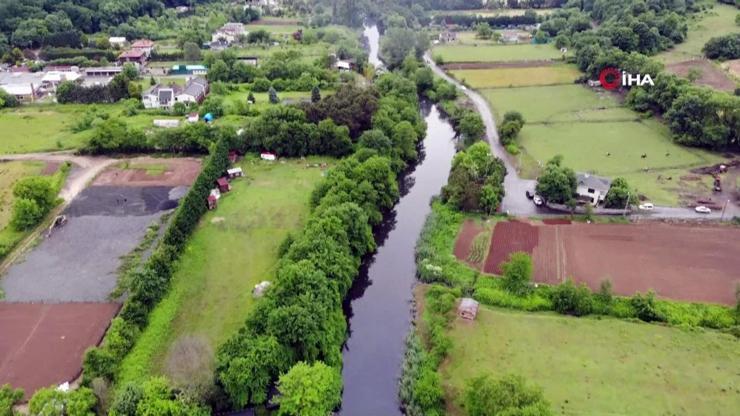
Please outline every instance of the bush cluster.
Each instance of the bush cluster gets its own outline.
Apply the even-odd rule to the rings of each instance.
[[[501,160],[493,156],[487,143],[479,141],[467,149],[456,154],[453,160],[447,185],[442,188],[442,200],[463,211],[476,211],[491,214],[497,210],[505,194],[503,183],[507,168]]]

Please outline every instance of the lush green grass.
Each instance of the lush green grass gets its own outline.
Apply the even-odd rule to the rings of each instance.
[[[308,215],[309,194],[322,176],[322,170],[305,167],[306,161],[293,160],[286,163],[272,163],[252,160],[241,163],[247,177],[233,181],[233,190],[222,197],[216,210],[205,215],[185,250],[172,281],[172,288],[151,314],[149,324],[132,351],[122,363],[119,385],[162,372],[170,345],[181,336],[202,336],[215,348],[237,330],[254,304],[251,292],[255,284],[265,280],[271,280],[278,259],[277,250],[287,234],[300,229]]]
[[[37,175],[41,173],[45,165],[43,162],[29,161],[11,161],[0,163],[0,230],[4,228],[9,224],[11,215],[11,209],[14,201],[13,190],[13,186],[15,182],[22,178]]]
[[[555,65],[553,66],[542,66],[536,67],[514,68],[478,69],[470,70],[453,70],[449,71],[455,78],[462,81],[469,86],[477,89],[490,88],[531,86],[563,84],[573,84],[573,81],[581,75],[576,66],[566,65]]]
[[[488,45],[484,46],[462,45],[447,45],[437,46],[433,48],[433,56],[441,56],[444,62],[486,62],[509,61],[544,60],[559,59],[561,55],[560,51],[551,44],[536,45],[534,44],[518,44],[516,45]]]
[[[682,43],[669,50],[658,55],[658,59],[666,63],[672,63],[692,59],[699,57],[703,57],[702,48],[710,38],[724,35],[740,31],[734,20],[738,12],[737,8],[724,4],[715,4],[714,8],[701,14],[689,23],[689,29],[687,39]]]
[[[483,95],[488,101],[498,120],[502,117],[505,112],[513,110],[521,112],[528,123],[543,122],[576,121],[634,120],[637,116],[634,112],[620,106],[614,95],[602,91],[597,92],[581,85],[563,85],[527,87],[506,89],[488,89],[481,91]]]
[[[465,10],[435,10],[431,12],[434,15],[471,15],[494,16],[502,15],[511,16],[516,16],[523,15],[527,9],[487,9]],[[530,9],[539,15],[548,15],[554,12],[557,9],[546,8],[542,9]]]
[[[532,314],[505,311],[481,306],[475,323],[457,321],[450,333],[453,345],[446,363],[442,366],[443,382],[449,397],[457,397],[466,380],[483,373],[499,376],[508,373],[520,374],[542,387],[556,414],[585,415],[657,415],[674,414],[735,415],[740,403],[740,376],[736,370],[740,365],[740,352],[737,339],[717,332],[689,331],[673,328],[608,319],[573,318],[546,314]],[[461,414],[458,407],[452,414]]]

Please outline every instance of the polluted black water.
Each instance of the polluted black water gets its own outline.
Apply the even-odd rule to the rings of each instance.
[[[428,126],[418,162],[400,179],[401,199],[376,230],[377,252],[365,259],[360,275],[356,280],[345,303],[345,311],[348,318],[349,336],[343,352],[343,377],[344,387],[341,414],[348,416],[389,416],[402,414],[398,397],[398,384],[405,347],[405,340],[411,324],[412,287],[416,280],[415,245],[426,218],[431,209],[430,202],[446,183],[452,159],[455,153],[454,131],[435,105],[424,105],[423,112]]]

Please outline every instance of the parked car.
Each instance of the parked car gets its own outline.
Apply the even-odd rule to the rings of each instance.
[[[699,213],[703,214],[707,214],[711,213],[711,209],[705,206],[697,206],[695,209],[696,212]]]
[[[536,206],[540,206],[543,205],[544,201],[543,200],[540,196],[536,195],[533,197],[533,201]]]
[[[531,200],[532,199],[533,199],[535,195],[533,191],[529,190],[528,189],[525,193],[527,198]]]
[[[641,204],[639,205],[639,209],[642,210],[653,210],[654,208],[654,204],[647,202],[648,203]]]

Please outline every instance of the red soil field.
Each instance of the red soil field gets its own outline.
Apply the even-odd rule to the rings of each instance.
[[[469,257],[473,241],[478,234],[485,229],[472,220],[466,220],[463,225],[455,243],[454,250],[454,254],[457,258],[470,264],[467,260]],[[474,263],[470,265],[476,266]]]
[[[113,303],[74,303],[54,304],[0,303],[0,385],[10,383],[13,387],[24,389],[27,400],[37,389],[71,381],[79,376],[84,352],[88,347],[98,345],[111,321],[121,306]]]
[[[114,166],[109,167],[96,178],[92,185],[103,186],[130,186],[134,187],[157,186],[189,186],[194,182],[200,172],[201,160],[194,158],[163,158],[142,157],[128,160],[129,165],[136,168],[125,168]],[[144,169],[148,166],[165,166],[168,168],[161,174],[150,174]]]
[[[526,223],[516,221],[496,222],[492,237],[488,255],[484,267],[484,271],[488,273],[500,274],[499,265],[509,259],[510,254],[517,252],[525,252],[531,255],[538,242],[538,231],[537,227]]]
[[[615,294],[627,296],[653,289],[659,297],[687,301],[709,302],[735,305],[735,288],[740,281],[740,228],[650,223],[634,224],[584,224],[531,226],[537,236],[529,251],[533,237],[523,232],[522,222],[511,226],[501,226],[508,223],[498,223],[494,231],[491,248],[484,272],[499,274],[498,266],[512,251],[526,251],[532,253],[535,268],[534,281],[556,285],[568,276],[597,291],[602,280],[610,279]]]

